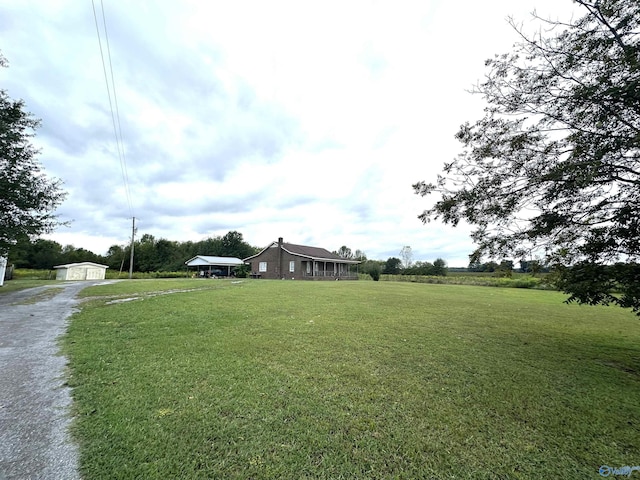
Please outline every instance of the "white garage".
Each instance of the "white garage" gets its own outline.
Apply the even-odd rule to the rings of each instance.
[[[82,262],[76,263],[56,266],[52,267],[57,270],[56,280],[100,280],[105,279],[106,270],[109,266],[88,262]]]

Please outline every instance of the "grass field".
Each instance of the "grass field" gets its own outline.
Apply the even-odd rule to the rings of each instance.
[[[71,361],[69,382],[75,399],[75,434],[80,443],[84,479],[122,478],[293,479],[599,478],[599,466],[640,465],[640,322],[628,311],[612,308],[565,305],[561,294],[550,291],[384,282],[314,282],[191,280],[136,280],[88,288],[83,311],[73,317],[63,346]]]
[[[38,287],[56,284],[56,280],[25,279],[12,280],[6,281],[0,288],[0,295],[11,292],[31,288]]]

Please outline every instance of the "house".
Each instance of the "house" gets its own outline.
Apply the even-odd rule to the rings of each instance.
[[[56,276],[56,280],[100,280],[105,279],[106,270],[109,266],[88,262],[82,262],[76,263],[56,266],[52,267],[57,270]]]
[[[232,268],[245,264],[241,259],[234,257],[223,257],[213,256],[197,255],[184,263],[189,267],[195,267],[196,271],[199,276],[205,276],[209,277],[214,276],[231,276]]]
[[[321,248],[285,243],[281,237],[277,242],[273,242],[257,254],[243,260],[250,265],[251,276],[256,278],[277,279],[297,279],[320,280],[358,279],[357,273],[351,271],[352,266],[361,263],[356,260],[345,259],[325,249]]]

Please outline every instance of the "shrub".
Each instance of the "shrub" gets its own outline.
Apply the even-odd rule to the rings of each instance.
[[[245,264],[244,264],[235,268],[234,273],[237,278],[247,278],[247,277],[249,273],[249,266]]]
[[[376,265],[377,266],[373,266],[370,271],[369,274],[374,281],[379,281],[380,277],[380,270],[378,266]]]

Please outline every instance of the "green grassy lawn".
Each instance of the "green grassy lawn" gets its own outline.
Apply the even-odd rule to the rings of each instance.
[[[267,479],[597,478],[599,466],[640,465],[640,321],[630,312],[614,308],[565,305],[561,294],[549,291],[387,282],[325,282],[189,280],[131,281],[85,289],[87,302],[71,323],[63,344],[70,359],[70,380],[75,402],[75,434],[80,443],[84,479],[144,478]],[[137,300],[107,303],[132,297]]]
[[[57,282],[54,280],[48,280],[26,279],[14,279],[3,282],[5,283],[0,287],[0,295],[7,293],[30,288],[38,287],[55,284]]]

